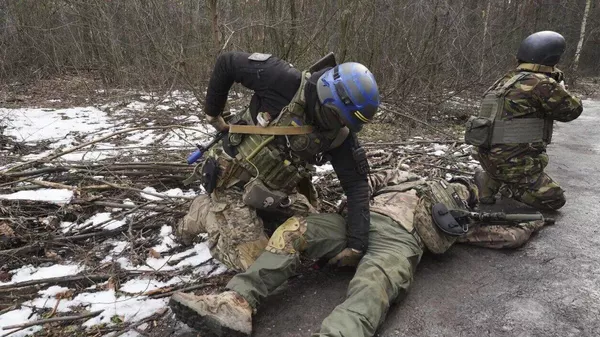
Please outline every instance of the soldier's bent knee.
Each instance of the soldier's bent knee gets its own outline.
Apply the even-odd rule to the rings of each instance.
[[[266,250],[272,253],[279,254],[294,254],[299,251],[303,251],[306,246],[306,240],[304,237],[307,227],[306,220],[304,217],[291,217],[275,230],[268,243]]]

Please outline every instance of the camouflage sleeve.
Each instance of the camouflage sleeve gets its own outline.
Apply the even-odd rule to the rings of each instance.
[[[562,122],[569,122],[579,117],[583,110],[582,103],[580,99],[573,95],[560,85],[558,82],[548,76],[547,78],[541,81],[535,86],[534,93],[545,112],[547,117]]]
[[[376,192],[388,186],[393,185],[398,185],[405,182],[418,180],[420,178],[418,176],[409,172],[396,169],[386,169],[388,170],[379,171],[368,175],[370,195],[372,195]]]

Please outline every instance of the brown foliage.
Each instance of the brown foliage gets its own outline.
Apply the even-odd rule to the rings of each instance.
[[[367,0],[312,1],[308,0],[250,0],[244,1],[189,0],[0,0],[0,81],[37,78],[59,74],[90,71],[98,72],[107,86],[128,85],[148,85],[166,88],[183,87],[196,90],[200,98],[216,55],[223,50],[242,50],[272,53],[288,60],[301,69],[329,51],[334,51],[342,61],[354,60],[364,63],[374,72],[386,99],[405,103],[412,109],[432,111],[450,96],[469,90],[479,93],[497,76],[513,65],[516,48],[523,37],[535,31],[549,29],[561,32],[568,39],[568,50],[561,66],[568,69],[574,57],[585,2],[574,0],[486,0]],[[598,42],[600,38],[600,10],[596,4],[590,11],[587,34],[580,60],[581,74],[600,74]]]

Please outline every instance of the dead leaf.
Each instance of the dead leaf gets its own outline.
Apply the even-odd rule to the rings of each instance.
[[[0,282],[7,282],[11,280],[12,279],[12,275],[9,273],[5,271],[0,271]]]
[[[118,280],[113,277],[110,277],[107,281],[106,285],[104,285],[104,288],[107,289],[117,290],[118,286]]]
[[[55,251],[51,250],[46,250],[45,252],[45,256],[48,258],[57,258],[59,257],[57,253]]]
[[[153,249],[151,248],[149,251],[149,256],[154,258],[158,259],[162,258],[161,254]]]
[[[160,294],[168,292],[173,290],[175,288],[171,287],[166,287],[168,288],[160,288],[148,291],[149,292],[144,293],[144,295],[149,296],[157,294]]]
[[[13,237],[15,236],[14,231],[9,225],[7,222],[0,222],[0,236],[7,237]]]
[[[71,289],[65,291],[64,292],[58,293],[55,296],[56,299],[71,299],[73,296],[75,292],[75,290]]]

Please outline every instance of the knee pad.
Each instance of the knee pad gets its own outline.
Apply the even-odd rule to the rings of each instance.
[[[303,236],[307,228],[306,219],[303,217],[291,217],[275,230],[269,241],[266,250],[272,253],[279,254],[294,254],[305,249],[306,245],[306,240]]]

